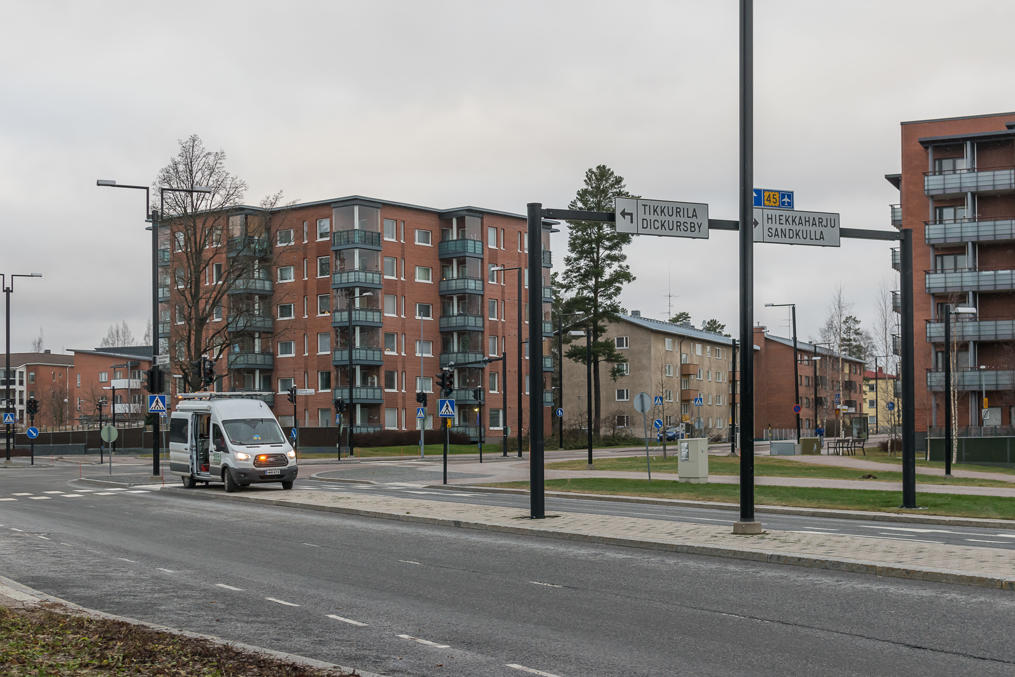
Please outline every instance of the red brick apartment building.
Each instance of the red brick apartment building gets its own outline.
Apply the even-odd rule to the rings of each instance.
[[[901,204],[892,206],[892,225],[912,230],[914,271],[915,397],[916,430],[920,436],[944,426],[944,361],[945,357],[943,311],[946,305],[975,309],[974,315],[953,315],[953,384],[958,393],[956,426],[1012,426],[1015,413],[1015,215],[1015,112],[987,115],[906,122],[901,123],[901,173],[885,177],[900,190]],[[984,393],[989,401],[988,417],[981,419],[981,397]],[[899,250],[892,250],[892,267],[899,268]]]
[[[842,425],[862,412],[862,384],[864,369],[863,360],[841,355],[823,346],[817,346],[798,339],[797,343],[800,416],[802,436],[813,436],[816,423],[820,423],[828,436],[837,435]],[[775,336],[767,333],[763,326],[753,328],[755,395],[755,438],[765,438],[768,427],[784,431],[796,427],[793,349],[793,339]]]
[[[39,353],[10,353],[11,377],[11,397],[16,418],[19,424],[28,425],[25,402],[33,396],[39,403],[39,412],[34,419],[37,426],[68,425],[74,422],[69,397],[68,385],[72,378],[73,358],[68,355],[54,355],[49,350]],[[6,396],[6,384],[0,375],[0,400]],[[0,367],[0,374],[4,370]]]
[[[284,426],[292,424],[294,411],[285,394],[292,385],[315,392],[298,398],[295,416],[303,426],[335,426],[335,398],[352,399],[354,431],[417,430],[416,391],[428,393],[425,427],[433,428],[437,401],[435,377],[441,369],[507,353],[507,398],[501,365],[454,367],[458,414],[452,429],[474,436],[478,433],[476,388],[484,389],[483,429],[496,437],[517,420],[518,311],[523,312],[523,391],[528,393],[528,266],[525,216],[476,207],[440,209],[354,196],[306,203],[268,211],[246,206],[231,209],[223,223],[228,232],[218,239],[206,285],[214,285],[232,265],[242,264],[251,272],[232,286],[214,315],[228,348],[216,367],[221,391],[270,391],[269,403]],[[174,357],[174,367],[182,358],[178,288],[171,282],[184,257],[172,223],[160,232],[160,349]],[[543,233],[543,337],[551,336],[549,221]],[[523,398],[523,428],[528,430],[528,398]],[[520,309],[516,276],[521,273],[524,282]],[[553,371],[552,359],[544,349],[544,372]],[[182,386],[177,370],[172,387],[174,393]]]
[[[89,424],[97,422],[99,417],[99,405],[102,401],[102,421],[109,421],[114,411],[118,422],[136,422],[143,419],[147,411],[147,393],[145,389],[144,374],[150,366],[152,350],[150,346],[97,348],[93,350],[72,350],[72,381],[68,388],[71,416],[74,423]]]

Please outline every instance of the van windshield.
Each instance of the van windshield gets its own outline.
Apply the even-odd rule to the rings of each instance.
[[[236,419],[223,421],[226,435],[233,444],[248,446],[270,444],[284,444],[284,436],[276,420],[272,418],[263,418],[261,419]]]

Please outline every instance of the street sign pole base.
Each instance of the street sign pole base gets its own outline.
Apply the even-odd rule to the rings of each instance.
[[[761,522],[756,521],[739,521],[734,523],[733,528],[733,533],[737,535],[759,535],[764,533]]]

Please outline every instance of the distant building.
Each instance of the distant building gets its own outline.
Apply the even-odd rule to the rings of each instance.
[[[99,421],[99,402],[105,402],[102,406],[102,417],[104,421],[110,420],[114,411],[118,422],[141,422],[147,413],[147,392],[145,388],[144,373],[151,366],[152,346],[121,347],[96,348],[91,350],[73,349],[72,366],[73,381],[68,389],[72,406],[72,416],[75,423],[90,424]]]
[[[869,429],[872,433],[876,430],[883,432],[889,432],[896,429],[901,423],[901,394],[898,377],[879,368],[877,372],[870,370],[864,371],[863,383],[862,410],[868,421]]]
[[[732,338],[690,327],[642,317],[637,311],[607,325],[603,338],[611,341],[626,359],[615,381],[611,376],[612,364],[600,364],[602,431],[606,435],[617,431],[641,437],[643,422],[633,407],[634,397],[641,392],[660,397],[663,403],[655,406],[649,416],[649,425],[657,417],[670,427],[682,422],[689,424],[692,435],[725,437],[728,433],[731,404],[729,379],[732,368]],[[563,366],[565,428],[584,428],[587,424],[586,365],[565,358]]]
[[[32,396],[39,402],[39,411],[35,418],[36,426],[67,425],[75,422],[71,406],[68,385],[72,377],[73,356],[54,354],[47,350],[40,353],[11,353],[11,397],[16,418],[19,424],[28,425],[25,403]],[[0,399],[5,398],[6,386],[4,379],[0,376]]]

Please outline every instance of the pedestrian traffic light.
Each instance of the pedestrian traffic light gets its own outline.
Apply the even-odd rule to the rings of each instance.
[[[416,392],[416,399],[417,403],[421,404],[425,408],[427,405],[427,392]]]
[[[39,407],[38,401],[33,397],[27,400],[26,405],[26,410],[29,415],[32,416],[36,415],[38,413]]]
[[[202,359],[202,385],[206,386],[214,383],[216,376],[214,368],[215,367],[214,362],[212,359],[206,357]]]
[[[163,390],[163,375],[161,369],[157,366],[151,366],[146,372],[146,390],[150,393],[161,393]]]
[[[293,384],[288,390],[288,401],[292,404],[296,405],[296,388]]]
[[[340,413],[344,413],[346,410],[346,404],[343,398],[337,398],[334,403],[336,412]]]

